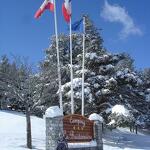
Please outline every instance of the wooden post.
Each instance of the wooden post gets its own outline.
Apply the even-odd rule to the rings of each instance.
[[[136,130],[138,129],[137,125],[135,125],[136,133],[136,135],[138,131]]]

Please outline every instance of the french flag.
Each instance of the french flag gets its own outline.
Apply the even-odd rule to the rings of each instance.
[[[53,12],[54,10],[54,0],[44,0],[44,1],[40,7],[35,14],[34,18],[35,17],[37,19],[41,16],[46,9],[47,9]]]
[[[70,22],[71,14],[71,0],[64,0],[64,2],[62,6],[62,10],[65,21],[68,23]]]

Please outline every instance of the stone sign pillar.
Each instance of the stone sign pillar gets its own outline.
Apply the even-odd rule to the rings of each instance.
[[[46,124],[46,150],[56,150],[57,146],[58,143],[57,143],[59,139],[63,136],[63,113],[58,106],[55,106],[51,107],[47,109],[45,114]]]
[[[102,135],[102,123],[99,121],[95,121],[95,137],[97,144],[97,150],[103,150],[103,146]]]
[[[99,115],[95,113],[92,114],[88,117],[90,118],[88,119],[93,120],[95,125],[94,126],[95,139],[97,144],[97,150],[103,150],[103,146],[102,135],[102,128],[103,118]]]

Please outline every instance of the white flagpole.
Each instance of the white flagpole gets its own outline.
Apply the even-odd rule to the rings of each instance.
[[[55,29],[56,44],[57,54],[57,64],[58,74],[59,88],[59,98],[60,108],[62,111],[63,112],[62,98],[61,83],[61,76],[60,65],[59,52],[58,37],[57,22],[56,6],[56,0],[54,0],[54,15]]]
[[[73,95],[74,97],[73,88],[73,69],[72,65],[73,67],[72,62],[72,17],[70,17],[70,63],[71,67],[70,65],[71,80],[71,113],[74,114],[74,98]],[[70,4],[71,6],[71,1]]]
[[[85,18],[83,15],[83,54],[82,58],[83,56],[82,65],[82,114],[84,117],[84,73],[85,69],[84,71],[85,57]]]

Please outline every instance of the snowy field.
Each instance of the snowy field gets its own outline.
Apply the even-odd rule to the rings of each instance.
[[[107,132],[104,136],[103,143],[104,141],[104,150],[150,150],[150,135],[147,134],[147,135],[140,133],[139,133],[136,135],[135,133],[131,133],[127,127],[127,129],[125,128],[121,128],[117,129],[112,131],[114,132]]]
[[[26,122],[25,117],[23,114],[15,112],[4,111],[0,111],[0,150],[27,150],[26,146]],[[104,141],[104,150],[150,150],[150,135],[145,135],[141,133],[137,135],[133,134],[135,133],[130,133],[128,129],[121,129],[123,128],[112,131],[114,132],[107,131],[107,132],[104,136],[103,143]],[[45,148],[45,123],[44,119],[41,119],[36,117],[32,117],[32,131],[33,145],[35,150],[44,150]]]
[[[25,148],[26,144],[26,119],[24,115],[20,113],[15,112],[11,113],[13,112],[0,111],[0,150],[27,150],[27,148]],[[44,150],[45,142],[45,125],[44,120],[36,117],[32,117],[32,132],[33,146],[34,146],[36,150]]]

